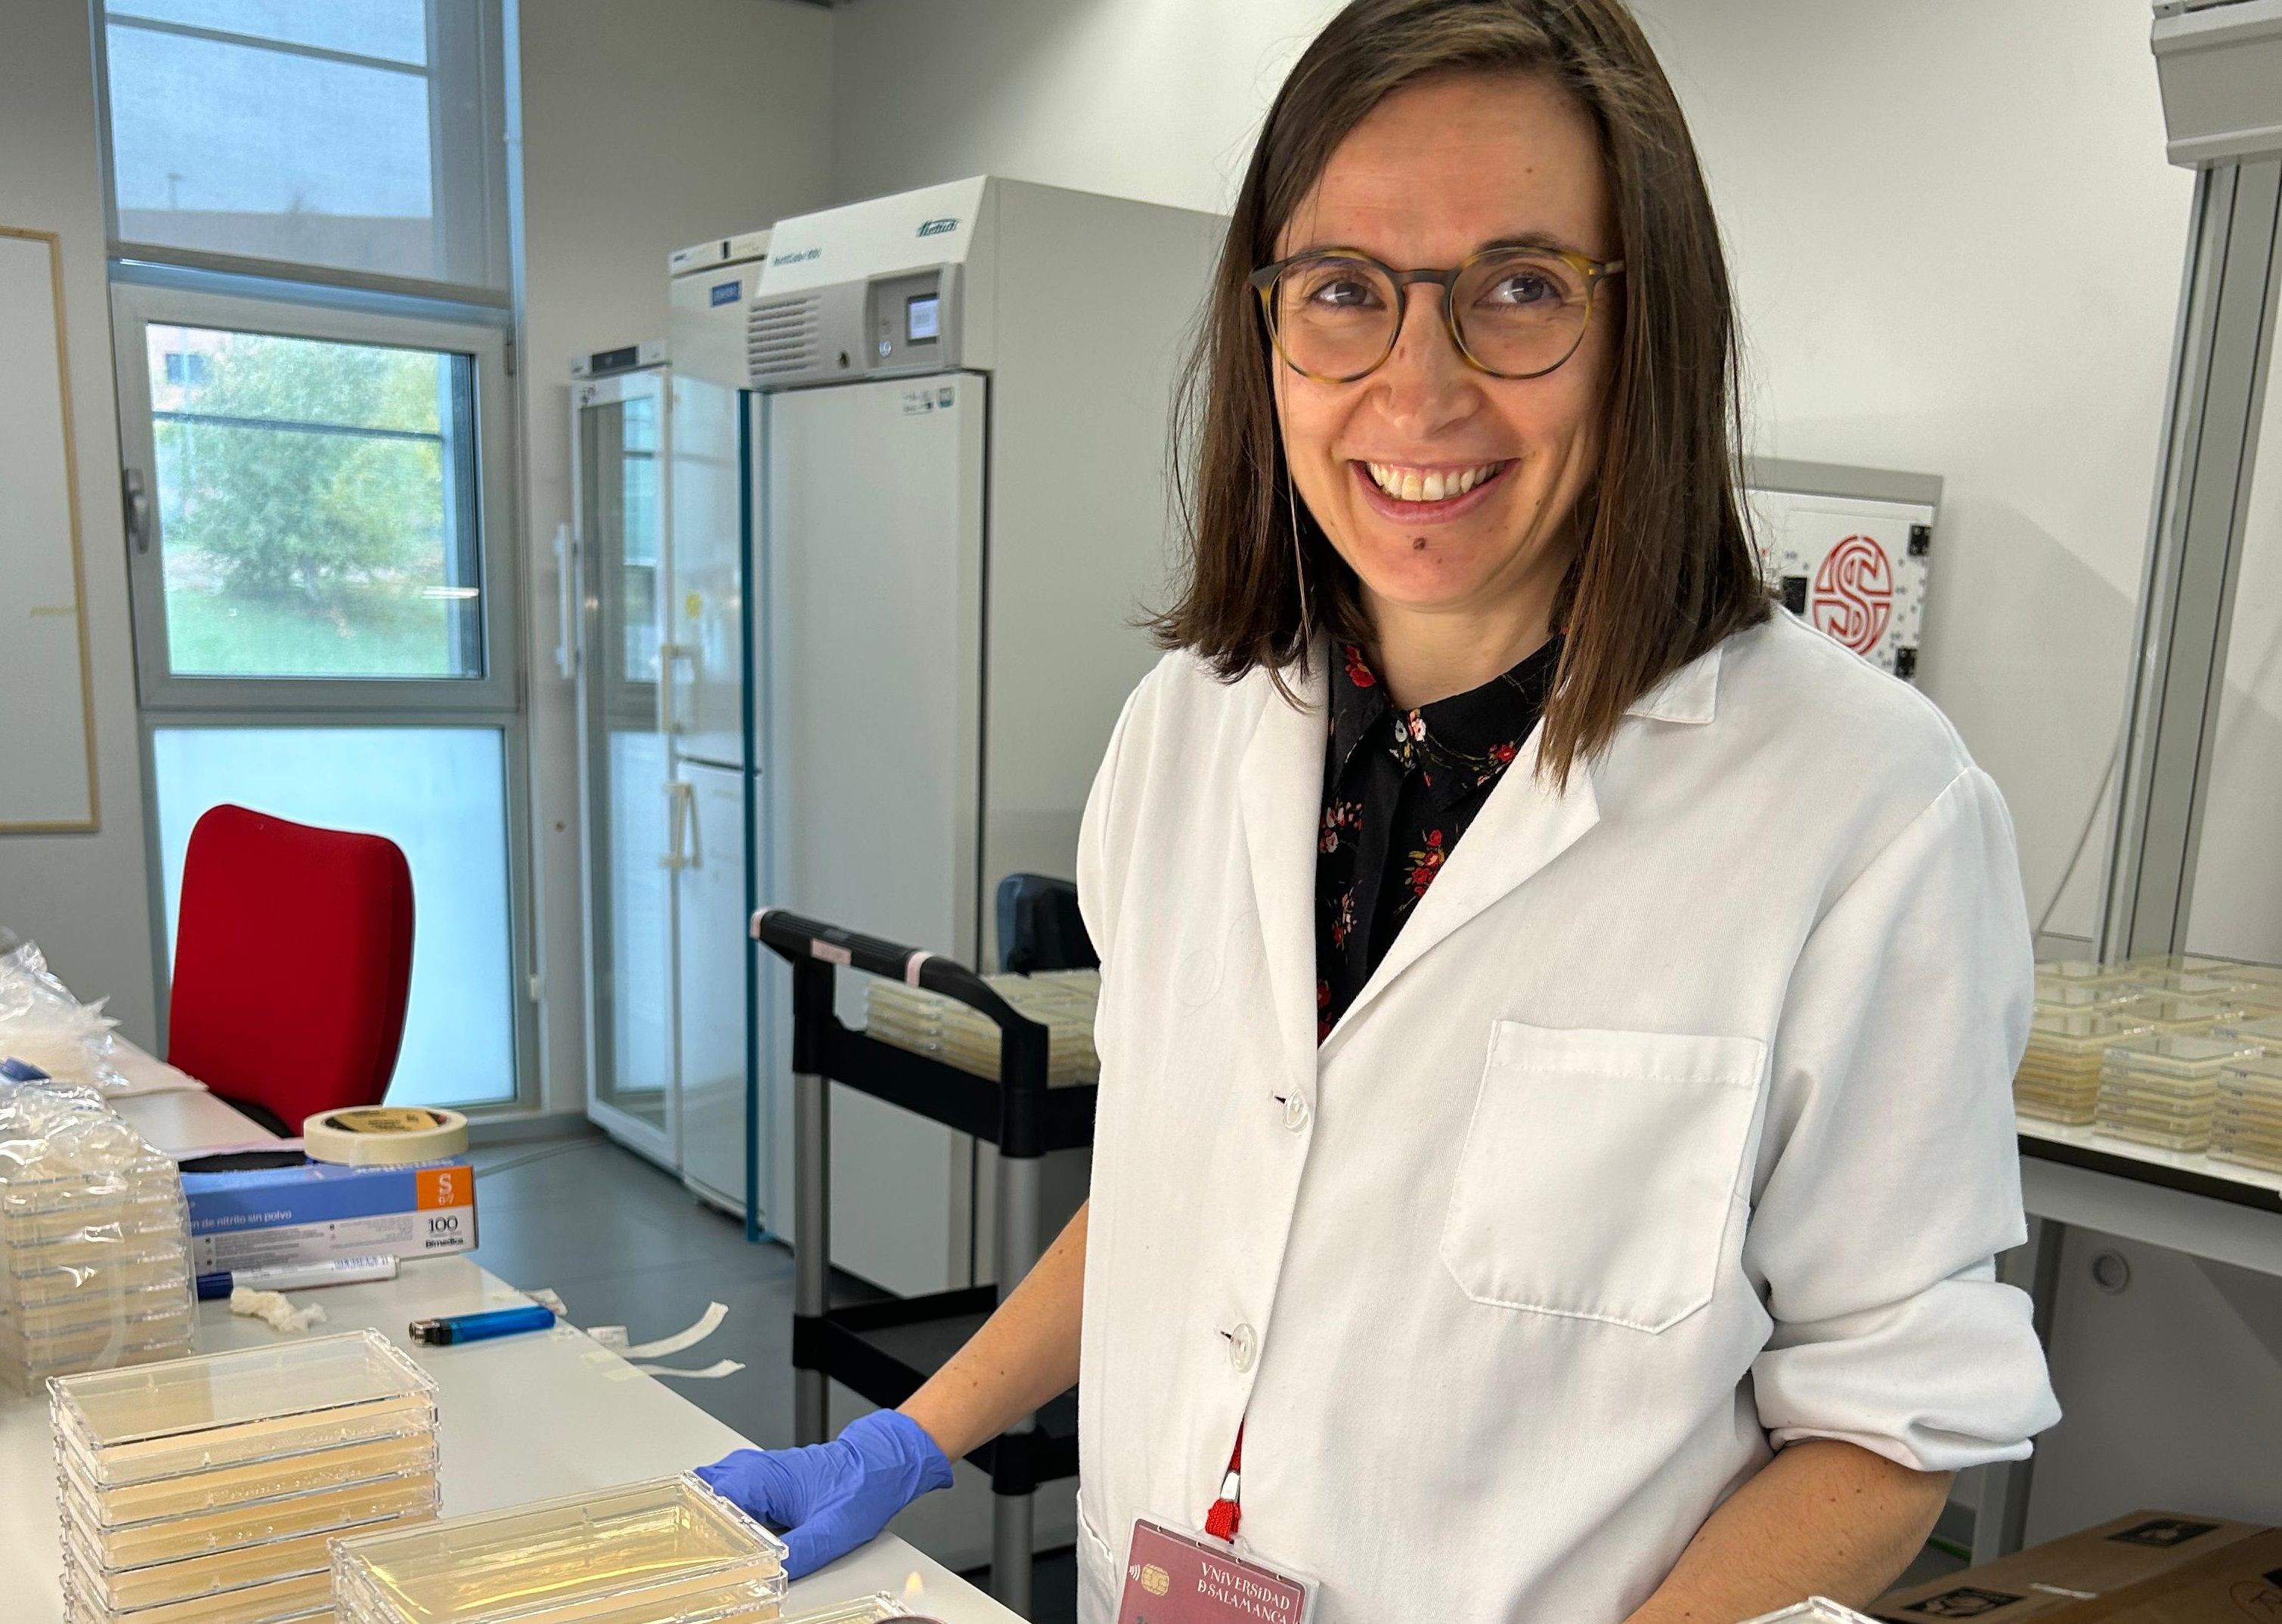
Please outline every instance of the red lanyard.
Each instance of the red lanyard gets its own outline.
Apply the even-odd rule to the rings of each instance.
[[[1240,1478],[1243,1431],[1242,1425],[1218,1497],[1208,1510],[1205,1522],[1205,1531],[1212,1536],[1233,1543],[1240,1521]]]

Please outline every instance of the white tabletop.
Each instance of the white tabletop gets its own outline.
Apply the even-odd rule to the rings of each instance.
[[[296,1303],[320,1303],[327,1313],[323,1331],[377,1328],[435,1376],[439,1388],[443,1514],[456,1515],[676,1473],[749,1444],[749,1441],[577,1330],[559,1324],[554,1331],[450,1348],[415,1347],[405,1334],[411,1319],[524,1303],[529,1300],[465,1257],[407,1261],[398,1280],[291,1294]],[[56,1624],[61,1616],[54,1461],[46,1402],[0,1388],[0,1619],[10,1624]],[[893,1535],[888,1535],[793,1587],[788,1611],[794,1613],[885,1589],[951,1624],[1013,1624],[1018,1616]],[[161,1148],[175,1151],[262,1138],[260,1131],[212,1097],[191,1089],[118,1102],[120,1110]],[[261,1322],[231,1316],[224,1302],[199,1304],[199,1347],[208,1351],[274,1340]],[[189,1129],[186,1140],[172,1140],[166,1127]]]

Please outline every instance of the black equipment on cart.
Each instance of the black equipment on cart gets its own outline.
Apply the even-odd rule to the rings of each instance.
[[[791,964],[796,1229],[793,1348],[796,1442],[822,1442],[827,1435],[827,1381],[835,1380],[876,1406],[898,1406],[959,1349],[1036,1264],[1044,1247],[1040,1210],[1042,1158],[1050,1152],[1091,1145],[1097,1087],[1091,1084],[1049,1085],[1050,1028],[1019,1013],[971,969],[946,958],[775,909],[761,909],[750,922],[753,937]],[[835,1082],[991,1144],[997,1151],[996,1284],[835,1307],[829,1304],[829,1084]],[[991,1593],[1017,1612],[1028,1612],[1036,1489],[1077,1473],[1077,1406],[1075,1388],[966,1457],[990,1476],[994,1493]],[[964,1003],[996,1023],[1001,1033],[998,1079],[986,1078],[845,1025],[834,1011],[834,973],[843,966],[903,982]]]

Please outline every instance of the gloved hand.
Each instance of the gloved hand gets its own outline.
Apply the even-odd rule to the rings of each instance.
[[[798,1579],[873,1539],[893,1516],[926,1492],[949,1487],[953,1481],[950,1461],[921,1426],[898,1411],[881,1410],[859,1417],[829,1443],[779,1450],[736,1450],[713,1465],[695,1468],[695,1475],[757,1520],[784,1532],[788,1577]]]

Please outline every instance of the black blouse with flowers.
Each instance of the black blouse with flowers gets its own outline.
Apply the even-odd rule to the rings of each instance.
[[[1556,638],[1499,677],[1474,689],[1408,711],[1393,710],[1383,684],[1356,646],[1341,646],[1331,682],[1330,731],[1316,882],[1318,1037],[1326,1036],[1364,985],[1538,722],[1560,654]]]

